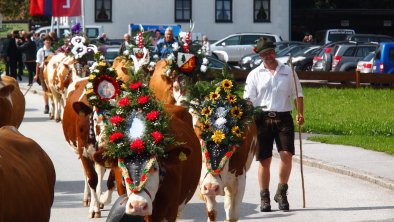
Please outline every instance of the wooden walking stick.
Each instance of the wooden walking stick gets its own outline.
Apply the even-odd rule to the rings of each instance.
[[[302,183],[303,201],[303,208],[305,208],[305,193],[304,182],[303,169],[303,165],[302,138],[302,126],[299,124],[298,123],[299,133],[300,152],[300,163],[301,177]],[[293,78],[294,88],[295,86],[296,98],[296,103],[295,107],[298,115],[299,107],[298,108],[299,103],[298,90],[296,81],[296,77],[294,69],[292,62],[292,57],[290,54],[289,58],[288,63],[290,66]]]

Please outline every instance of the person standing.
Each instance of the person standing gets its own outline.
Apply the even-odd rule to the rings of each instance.
[[[10,75],[17,80],[19,76],[19,80],[21,81],[21,75],[18,76],[17,69],[19,70],[19,74],[22,74],[20,68],[21,70],[21,67],[20,63],[22,62],[22,58],[21,54],[18,50],[17,47],[17,43],[18,39],[20,39],[19,35],[19,31],[15,30],[12,34],[12,38],[10,40],[9,45],[7,51],[8,60],[10,64]]]
[[[202,54],[207,56],[211,56],[212,53],[210,48],[210,44],[208,40],[208,37],[205,35],[203,35],[202,38],[202,49],[201,47]]]
[[[8,50],[10,43],[10,42],[12,38],[12,33],[8,33],[7,36],[6,40],[5,38],[2,44],[2,56],[4,60],[5,66],[5,72],[7,76],[11,76],[10,71],[10,59],[8,55]]]
[[[269,186],[270,180],[270,167],[272,158],[273,146],[274,140],[280,156],[279,173],[279,184],[274,199],[279,205],[279,210],[288,211],[290,208],[287,198],[288,182],[292,167],[292,157],[295,153],[294,142],[294,126],[291,112],[293,108],[291,100],[293,98],[295,104],[298,100],[297,109],[296,122],[301,125],[304,123],[303,110],[303,95],[301,86],[298,77],[293,78],[292,72],[290,67],[281,63],[276,60],[275,47],[273,42],[269,41],[265,38],[260,38],[255,48],[255,52],[259,54],[263,61],[260,66],[251,71],[247,77],[244,92],[244,98],[249,100],[255,107],[261,108],[261,112],[255,117],[259,147],[256,153],[256,160],[259,161],[258,177],[260,190],[261,202],[260,211],[267,212],[271,211]],[[298,90],[298,95],[295,92],[294,81],[296,82]]]
[[[133,46],[133,44],[132,44],[130,35],[126,33],[125,35],[124,33],[124,41],[121,45],[119,49],[119,55],[123,55],[126,50],[130,52],[128,53],[131,53],[130,50]]]
[[[43,96],[44,98],[44,114],[48,114],[49,112],[48,99],[48,89],[45,83],[44,77],[43,73],[46,59],[49,55],[53,54],[51,47],[52,42],[52,38],[50,36],[46,36],[44,40],[44,46],[37,51],[36,60],[36,74],[34,78],[34,80],[38,81],[41,85],[42,88],[44,92]]]
[[[31,86],[33,83],[33,74],[35,73],[36,65],[36,46],[34,42],[31,38],[33,36],[30,34],[25,34],[23,43],[20,39],[18,42],[17,46],[18,50],[22,53],[22,60],[28,71],[28,75],[29,81],[28,86]]]
[[[166,28],[164,38],[160,39],[157,43],[154,53],[157,53],[161,59],[164,59],[168,57],[174,50],[173,44],[176,43],[178,43],[179,44],[177,40],[174,39],[173,34],[173,30],[171,27],[167,27],[169,28]]]
[[[156,46],[158,41],[161,39],[161,33],[159,29],[156,29],[155,31],[155,35],[151,37],[150,41],[151,39],[151,42],[152,46]]]

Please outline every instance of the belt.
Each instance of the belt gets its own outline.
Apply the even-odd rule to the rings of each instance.
[[[263,115],[266,116],[273,118],[277,117],[282,116],[290,115],[290,111],[282,112],[269,111],[265,111],[264,110]]]

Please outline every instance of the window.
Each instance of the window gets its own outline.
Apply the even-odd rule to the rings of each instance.
[[[112,20],[112,0],[95,0],[95,22],[111,22]]]
[[[221,43],[219,44],[225,43],[226,46],[233,45],[240,45],[241,37],[239,36],[233,36],[231,37],[230,37],[226,39]]]
[[[216,22],[232,22],[232,0],[216,0],[215,9],[215,18]]]
[[[254,22],[269,22],[270,20],[270,0],[254,0]]]
[[[189,22],[192,18],[192,1],[190,0],[175,0],[175,21],[178,22]]]

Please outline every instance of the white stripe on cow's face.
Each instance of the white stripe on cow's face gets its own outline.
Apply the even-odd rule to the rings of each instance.
[[[145,184],[145,189],[142,191],[138,193],[132,193],[131,194],[130,189],[127,189],[128,200],[126,204],[126,206],[125,213],[131,215],[136,215],[143,216],[150,215],[152,214],[153,206],[153,202],[154,200],[159,187],[159,166],[157,162],[156,163],[154,167],[156,170],[153,172],[151,172]],[[148,194],[145,190],[149,191],[149,196]]]

